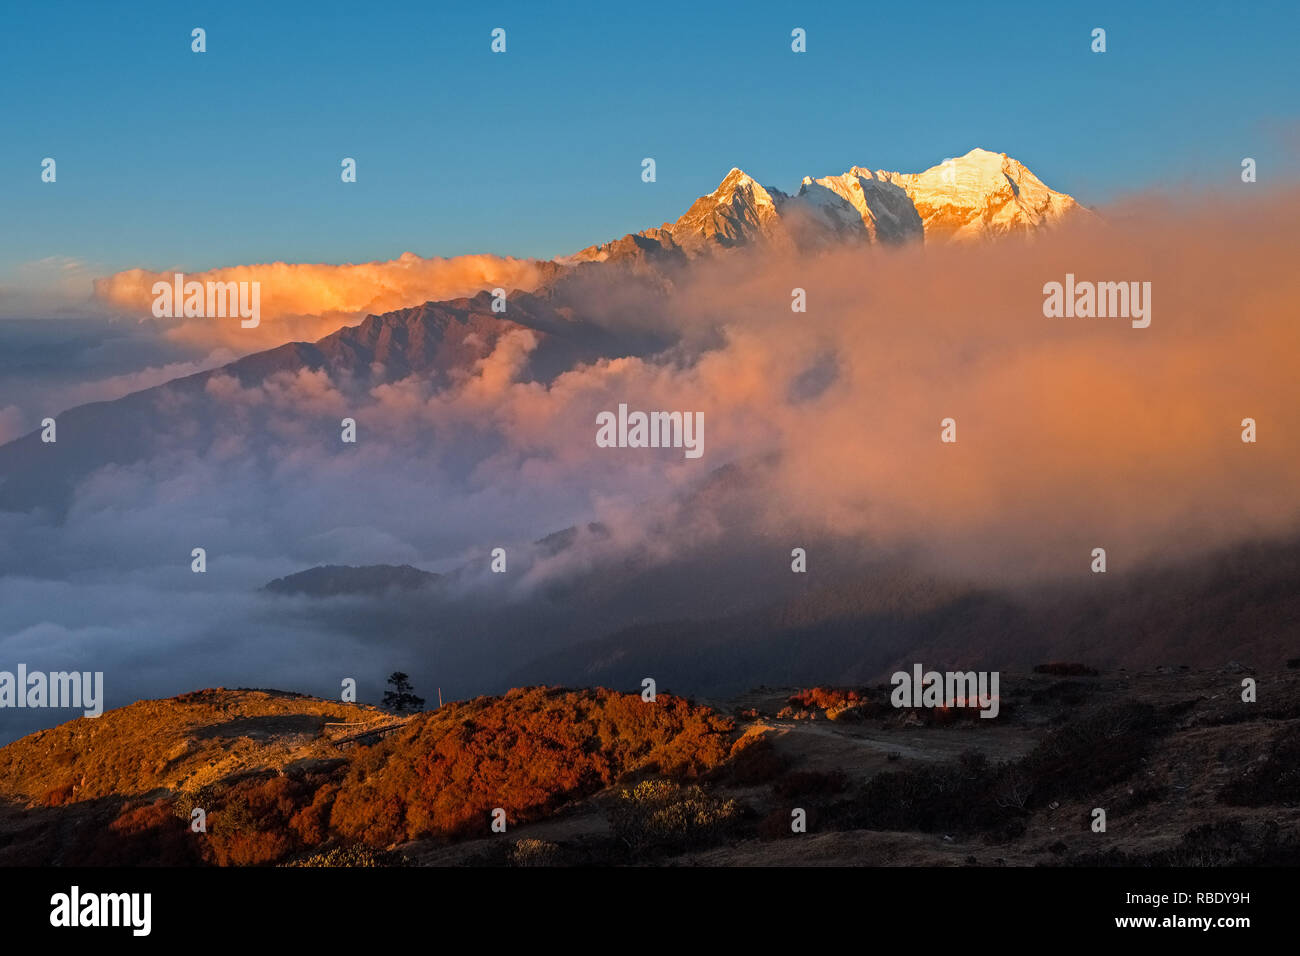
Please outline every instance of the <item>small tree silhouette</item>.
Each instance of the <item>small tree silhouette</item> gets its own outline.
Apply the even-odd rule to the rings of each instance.
[[[399,713],[405,712],[406,710],[417,711],[422,709],[424,705],[424,699],[412,693],[413,689],[407,674],[400,672],[394,672],[386,681],[393,686],[393,690],[386,691],[383,698],[383,705]]]

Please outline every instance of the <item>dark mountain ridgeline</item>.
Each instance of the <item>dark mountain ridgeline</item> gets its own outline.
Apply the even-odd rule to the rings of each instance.
[[[1280,667],[1300,651],[1300,539],[1242,544],[1195,559],[1146,568],[1124,577],[1100,576],[1011,590],[971,586],[894,565],[824,572],[803,593],[736,614],[641,623],[535,660],[517,670],[510,681],[570,682],[634,688],[646,675],[681,693],[727,695],[764,684],[850,684],[878,680],[916,660],[937,668],[1027,669],[1044,660],[1087,660],[1108,668],[1173,666],[1216,667],[1234,659],[1258,667]]]
[[[405,591],[429,587],[440,581],[440,575],[420,570],[409,565],[374,565],[357,567],[329,565],[314,568],[272,580],[263,589],[276,594],[295,594],[316,597],[325,597],[352,594],[381,594],[391,591]]]
[[[355,394],[416,375],[437,390],[449,385],[453,373],[467,370],[491,352],[503,335],[527,330],[540,341],[529,355],[524,378],[547,382],[570,367],[604,357],[645,354],[666,347],[667,339],[643,332],[619,333],[578,317],[547,295],[515,293],[508,299],[508,314],[493,313],[491,295],[482,293],[474,297],[424,305],[366,318],[358,326],[342,328],[314,343],[290,343],[240,359],[219,368],[174,380],[109,402],[92,403],[65,411],[57,417],[58,442],[42,443],[39,430],[0,446],[0,511],[27,511],[38,507],[59,516],[66,511],[77,484],[98,469],[112,465],[124,466],[158,455],[208,451],[213,441],[214,416],[221,411],[220,402],[207,392],[214,379],[228,375],[245,388],[258,388],[278,374],[324,372],[339,391]],[[333,434],[338,422],[330,421],[328,431]]]

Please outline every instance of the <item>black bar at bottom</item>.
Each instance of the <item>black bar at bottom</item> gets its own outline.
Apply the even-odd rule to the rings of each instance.
[[[513,938],[534,946],[549,938],[624,940],[630,945],[694,940],[703,932],[735,944],[748,938],[772,946],[765,934],[782,925],[806,941],[843,936],[905,942],[929,938],[937,945],[988,945],[1032,938],[1042,941],[1117,939],[1189,941],[1194,936],[1223,946],[1261,932],[1272,936],[1295,928],[1291,869],[1013,869],[969,868],[746,869],[669,868],[577,869],[313,869],[291,868],[106,869],[62,868],[0,870],[0,916],[7,940],[32,934],[81,939],[120,939],[128,946],[167,942],[280,940],[336,946],[349,939],[378,944],[386,935],[449,942],[451,931],[482,934],[496,943]],[[51,916],[69,923],[73,886],[89,918],[97,920],[103,894],[150,894],[148,936],[135,934],[143,920],[143,896],[134,910],[119,896],[102,907],[107,921],[118,908],[120,927],[53,926]]]

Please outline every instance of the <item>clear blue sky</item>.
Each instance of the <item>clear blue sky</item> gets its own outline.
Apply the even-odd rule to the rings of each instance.
[[[0,45],[4,97],[0,125],[0,278],[33,259],[70,256],[101,268],[201,268],[269,260],[339,262],[472,252],[551,256],[674,218],[736,164],[769,185],[793,190],[802,176],[840,172],[853,164],[915,172],[978,145],[1020,158],[1049,184],[1091,204],[1154,185],[1234,183],[1242,155],[1259,159],[1261,179],[1296,175],[1298,4],[1120,3],[629,3],[495,4],[283,2],[226,3],[9,3]],[[489,53],[489,31],[499,25],[509,31],[506,55]],[[808,30],[808,53],[791,54],[789,33],[796,25]],[[359,183],[339,182],[342,157],[357,158]],[[207,28],[208,53],[190,53],[190,29]],[[58,184],[40,183],[40,160],[57,158]],[[1090,53],[1090,30],[1107,28],[1109,52]],[[657,159],[658,183],[639,180],[643,156]]]

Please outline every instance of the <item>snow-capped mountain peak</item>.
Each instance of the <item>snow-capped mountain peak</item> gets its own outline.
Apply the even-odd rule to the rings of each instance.
[[[713,191],[697,199],[679,220],[576,253],[568,261],[590,261],[660,254],[689,258],[714,250],[761,243],[816,248],[846,243],[893,244],[974,240],[1035,232],[1087,211],[1068,195],[1050,189],[1020,162],[1004,154],[978,148],[917,173],[901,173],[853,165],[846,173],[819,177],[805,176],[794,195],[764,185],[734,166]]]
[[[918,174],[884,173],[880,174],[907,192],[923,221],[927,240],[960,240],[1029,232],[1053,225],[1083,209],[1071,196],[1051,190],[1024,165],[1005,154],[977,148],[960,157],[951,158]]]

